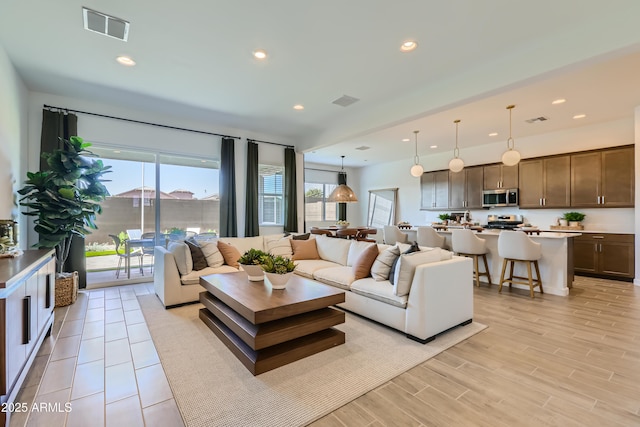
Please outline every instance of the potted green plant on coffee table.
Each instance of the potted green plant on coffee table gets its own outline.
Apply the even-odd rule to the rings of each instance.
[[[243,269],[247,274],[250,281],[260,281],[264,280],[264,272],[262,265],[264,262],[264,258],[269,255],[261,250],[251,248],[247,251],[238,259],[238,263],[241,264]]]
[[[262,269],[265,271],[265,283],[269,283],[273,289],[284,289],[286,286],[294,271],[296,266],[291,259],[285,257],[268,254],[263,259]]]

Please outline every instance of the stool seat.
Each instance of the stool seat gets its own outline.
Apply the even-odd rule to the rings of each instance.
[[[433,247],[437,247],[444,248],[445,237],[438,234],[434,228],[427,226],[421,226],[417,228],[417,234],[416,238],[419,246]]]
[[[533,241],[526,233],[519,231],[502,231],[499,236],[498,241],[498,253],[503,258],[503,262],[499,287],[498,291],[501,292],[504,283],[508,283],[510,288],[514,284],[521,284],[529,286],[531,298],[534,298],[534,288],[538,286],[540,293],[544,293],[539,268],[538,261],[542,256],[542,251],[541,244]],[[516,262],[525,263],[527,268],[528,276],[514,276],[514,267]],[[534,279],[532,272],[532,264],[535,268],[536,276]],[[508,266],[510,266],[509,272],[509,276],[505,278],[505,274]]]
[[[491,286],[491,277],[486,256],[487,252],[485,240],[476,236],[471,229],[453,229],[451,237],[452,241],[452,249],[457,255],[469,257],[473,258],[474,264],[474,273],[476,284],[476,286],[480,286],[480,277],[483,276],[487,277],[489,286]],[[480,256],[483,260],[484,266],[484,272],[479,271],[479,260]]]

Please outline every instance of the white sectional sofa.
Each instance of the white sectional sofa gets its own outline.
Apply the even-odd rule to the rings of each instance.
[[[422,253],[402,255],[395,273],[395,286],[378,276],[354,279],[354,266],[359,255],[372,243],[318,236],[315,241],[319,259],[296,259],[296,273],[304,277],[345,290],[345,302],[338,306],[403,332],[410,338],[424,343],[434,339],[436,335],[456,326],[471,323],[473,316],[473,283],[472,262],[470,258],[454,256],[448,251],[437,248],[420,248]],[[239,271],[235,268],[222,263],[212,254],[206,259],[210,266],[198,271],[189,271],[189,251],[174,244],[167,249],[157,245],[155,252],[154,286],[156,294],[167,308],[197,301],[204,288],[199,285],[199,277],[211,274]],[[260,249],[267,252],[288,255],[287,239],[281,235],[244,238],[221,238],[220,241],[236,247],[241,254],[250,248]],[[393,246],[377,244],[380,260],[384,251],[404,252],[409,245],[402,245],[397,249]],[[418,260],[426,260],[423,264]]]

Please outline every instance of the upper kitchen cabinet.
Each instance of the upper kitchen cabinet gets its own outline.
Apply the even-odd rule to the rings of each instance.
[[[571,207],[634,207],[634,146],[603,150],[571,155]]]
[[[571,157],[568,155],[543,158],[539,158],[521,161],[519,164],[519,204],[520,208],[562,208],[570,206],[571,198],[571,188],[570,184],[571,170]]]
[[[508,189],[518,188],[518,165],[512,166],[506,166],[502,164],[492,165],[484,166],[483,173],[484,190],[492,190],[501,188]]]
[[[421,176],[421,210],[433,210],[448,209],[448,174],[448,170],[443,171],[427,172]]]
[[[449,209],[478,209],[482,208],[483,174],[483,166],[477,166],[475,167],[467,167],[459,172],[449,172]]]

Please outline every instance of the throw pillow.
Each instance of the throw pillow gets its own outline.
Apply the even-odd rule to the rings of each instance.
[[[193,262],[191,256],[190,251],[188,247],[184,242],[180,241],[172,241],[167,245],[167,250],[173,254],[180,275],[186,275],[192,272],[193,268]]]
[[[224,259],[225,263],[230,266],[239,269],[239,265],[238,260],[242,255],[240,253],[237,248],[236,248],[230,244],[222,242],[223,241],[218,241],[217,246]]]
[[[441,248],[432,248],[428,251],[420,251],[407,254],[402,254],[399,258],[397,269],[395,275],[394,294],[400,297],[409,294],[415,271],[418,265],[434,262],[437,262],[441,260]]]
[[[390,271],[393,264],[400,254],[399,250],[397,246],[391,246],[383,251],[379,253],[379,254],[373,264],[371,270],[372,277],[377,281],[381,281],[388,280]]]
[[[303,240],[295,240],[291,239],[291,245],[293,253],[292,260],[313,260],[320,259],[317,249],[315,239]]]
[[[184,240],[190,251],[193,263],[193,270],[202,270],[208,266],[205,255],[202,250],[195,241],[191,240]]]
[[[408,254],[420,251],[418,244],[415,242],[407,247],[405,244],[398,244],[399,251],[401,248],[405,250],[401,254]],[[395,260],[391,268],[389,275],[389,280],[392,285],[394,285],[397,283],[397,279],[396,275],[397,267],[400,257],[395,259]]]
[[[294,235],[293,234],[292,239],[295,240],[308,240],[310,236],[310,233],[304,233],[306,234]]]
[[[292,256],[291,237],[278,235],[276,236],[265,236],[265,246],[266,252],[276,256],[281,256],[291,258]]]
[[[351,240],[331,237],[324,235],[319,235],[315,238],[318,252],[321,259],[333,262],[345,266],[347,265],[348,252],[351,246]]]
[[[367,249],[360,254],[353,266],[353,272],[356,280],[368,277],[371,273],[371,268],[378,255],[378,249],[376,244],[371,244]]]
[[[224,258],[218,248],[217,241],[215,240],[209,240],[207,241],[199,240],[198,243],[206,259],[207,265],[210,267],[221,267],[224,263]]]

